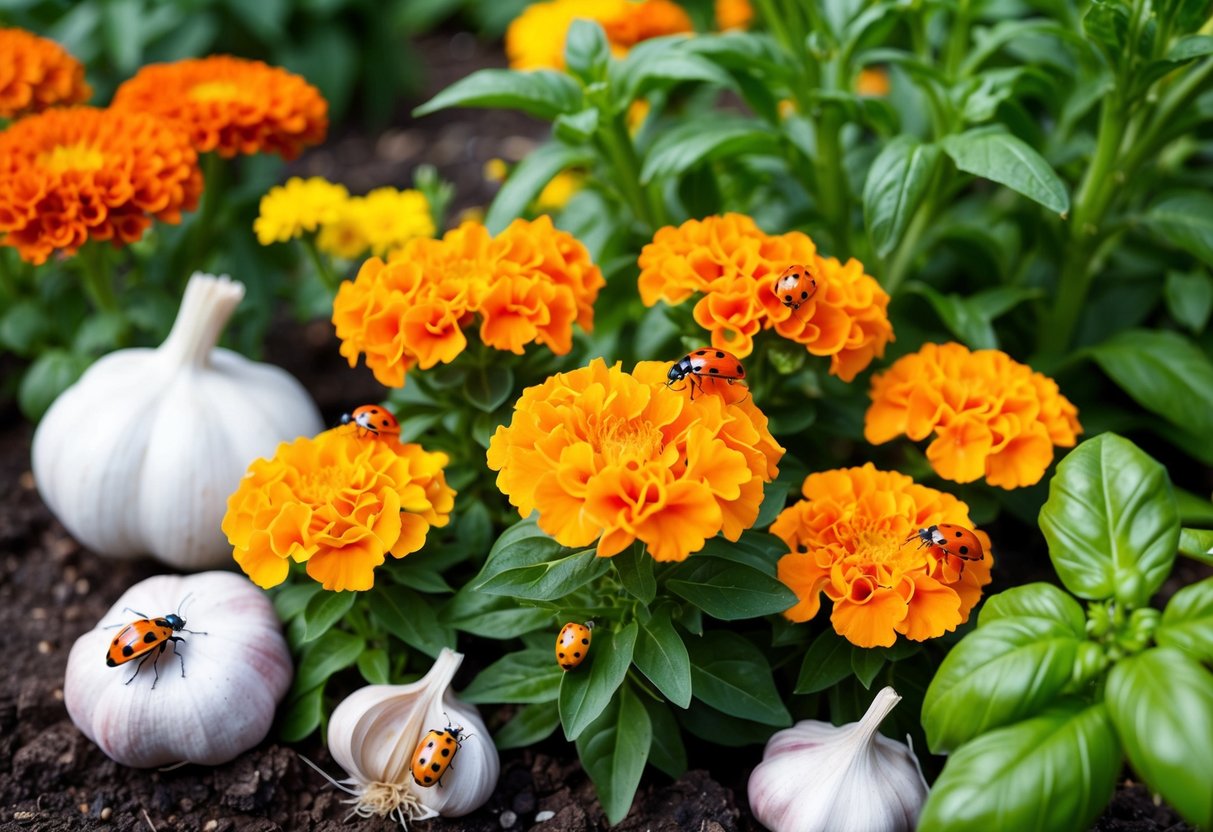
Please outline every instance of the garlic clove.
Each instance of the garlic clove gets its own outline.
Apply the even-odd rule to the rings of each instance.
[[[455,817],[469,813],[487,801],[497,781],[501,765],[492,739],[475,708],[456,698],[450,686],[463,656],[445,648],[425,677],[409,685],[371,685],[354,692],[335,709],[329,723],[328,738],[329,752],[349,777],[341,782],[352,795],[353,812],[361,816],[391,816],[403,822],[437,816]],[[411,765],[417,746],[428,730],[445,728],[449,724],[463,727],[466,734],[439,786],[421,787],[413,780]]]
[[[773,832],[828,832],[843,829],[859,832],[905,832],[914,828],[928,789],[911,748],[877,733],[880,724],[902,698],[889,686],[879,691],[862,720],[841,727],[814,720],[803,721],[772,736],[764,750],[763,760],[752,773],[748,785],[750,805],[757,820]]]
[[[265,738],[273,722],[275,710],[290,685],[293,669],[277,615],[267,597],[247,579],[229,572],[208,572],[185,577],[157,576],[138,583],[121,596],[94,629],[79,637],[69,655],[64,687],[65,704],[72,721],[112,759],[126,766],[147,768],[185,761],[213,766],[229,761]],[[176,611],[189,598],[181,612],[187,632],[177,633],[186,643],[169,645],[157,661],[158,679],[150,661],[135,676],[139,658],[112,668],[105,663],[109,644],[124,626],[139,618],[126,607],[155,618]],[[182,659],[186,675],[181,677]]]

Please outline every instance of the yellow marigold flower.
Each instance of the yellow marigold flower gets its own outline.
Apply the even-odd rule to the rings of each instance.
[[[365,256],[368,252],[370,245],[365,235],[362,224],[349,208],[353,200],[349,200],[342,207],[335,218],[322,225],[316,239],[316,244],[319,250],[331,256],[352,260]]]
[[[254,230],[261,245],[283,242],[299,237],[306,232],[314,232],[322,225],[335,222],[349,197],[347,189],[342,185],[329,182],[321,177],[303,178],[293,177],[283,185],[272,187],[260,201],[259,215],[254,222]]]
[[[277,153],[290,160],[298,156],[303,147],[322,142],[328,127],[327,103],[318,90],[297,74],[261,62],[221,55],[145,66],[116,90],[113,107],[152,113],[173,121],[186,131],[198,152],[216,151],[225,158],[264,152]]]
[[[83,103],[91,96],[91,89],[85,81],[83,65],[59,45],[53,41],[16,28],[0,28],[0,118],[12,119],[30,113],[40,112],[51,107]]]
[[[631,374],[596,358],[588,367],[556,375],[522,393],[509,425],[498,427],[488,450],[488,466],[499,473],[496,483],[523,517],[538,510],[539,526],[564,546],[581,547],[597,542],[598,556],[613,556],[638,539],[658,561],[682,561],[719,532],[733,542],[756,520],[765,483],[774,479],[784,450],[769,433],[766,418],[748,397],[731,404],[723,396],[706,393],[694,398],[665,386],[669,363],[641,362]]]
[[[715,16],[717,28],[722,31],[748,29],[754,17],[753,9],[749,0],[715,0]]]
[[[583,187],[584,175],[580,172],[565,170],[553,177],[535,199],[535,206],[539,211],[548,212],[554,212],[563,209],[572,197]]]
[[[675,306],[698,294],[694,312],[695,321],[711,332],[712,345],[745,358],[752,352],[754,336],[761,330],[773,329],[781,336],[804,345],[810,354],[831,357],[830,372],[849,382],[875,358],[881,356],[894,334],[887,315],[889,297],[858,261],[820,257],[811,238],[798,231],[768,236],[746,215],[728,214],[659,229],[652,242],[644,247],[639,258],[639,289],[644,305],[653,306],[660,300]],[[782,305],[772,290],[772,282],[791,264],[804,264],[816,271],[817,291],[797,312]]]
[[[329,591],[366,590],[374,585],[374,570],[389,554],[398,559],[423,548],[429,528],[447,525],[455,494],[446,484],[443,468],[449,460],[445,454],[427,452],[415,444],[403,444],[389,436],[365,437],[345,426],[279,445],[273,459],[256,459],[232,496],[221,527],[234,548],[234,559],[251,579],[265,589],[284,582],[291,562],[305,563],[307,573]]]
[[[855,90],[860,96],[877,97],[887,97],[891,88],[889,76],[887,70],[882,67],[873,66],[863,68],[857,77],[855,84]]]
[[[963,562],[905,539],[921,528],[945,522],[972,528],[967,505],[951,495],[917,484],[904,474],[878,470],[870,463],[860,467],[810,474],[802,487],[805,499],[785,509],[771,526],[771,532],[785,542],[790,550],[778,563],[778,578],[798,595],[799,602],[783,614],[794,622],[808,621],[819,613],[822,591],[832,602],[831,622],[838,633],[859,647],[891,646],[899,633],[916,642],[937,637],[965,622],[989,580],[993,562],[989,538],[983,531],[974,531],[984,547],[984,560]]]
[[[40,265],[55,251],[71,255],[88,240],[109,240],[116,246],[137,241],[155,218],[170,223],[179,223],[182,211],[195,209],[203,185],[196,154],[183,134],[150,115],[77,107],[50,110],[22,119],[0,133],[0,232],[5,233],[0,244],[16,248],[23,260]]]
[[[363,238],[374,255],[382,257],[406,244],[410,240],[421,237],[432,237],[436,231],[428,200],[419,190],[400,190],[390,187],[383,187],[373,190],[364,196],[353,199],[347,207],[348,214],[359,227]]]
[[[484,163],[483,173],[485,180],[496,183],[500,183],[505,181],[509,174],[509,166],[503,159],[497,158],[493,158]]]
[[[602,25],[614,54],[621,58],[634,44],[650,38],[693,31],[691,19],[680,6],[669,0],[548,0],[529,5],[509,26],[506,33],[505,46],[511,69],[562,69],[564,65],[564,47],[568,30],[575,19],[595,20]]]
[[[988,484],[1011,489],[1038,483],[1054,457],[1054,446],[1072,447],[1082,430],[1075,407],[1060,393],[1057,383],[997,350],[972,351],[958,343],[939,344],[927,343],[917,352],[898,359],[888,370],[873,377],[870,392],[872,402],[865,417],[865,438],[876,445],[902,434],[917,442],[935,433],[926,455],[939,476],[957,482],[971,482],[984,476]]]
[[[488,346],[521,354],[528,343],[544,344],[560,355],[571,351],[573,322],[590,332],[593,324],[593,303],[605,281],[583,245],[567,233],[556,229],[547,215],[533,221],[517,220],[495,238],[480,224],[468,221],[439,240],[415,238],[385,261],[377,257],[365,261],[356,279],[342,284],[334,301],[333,323],[342,342],[341,353],[354,367],[361,353],[381,384],[399,387],[414,364],[422,369],[453,361],[468,344],[464,330],[479,319],[479,337]]]

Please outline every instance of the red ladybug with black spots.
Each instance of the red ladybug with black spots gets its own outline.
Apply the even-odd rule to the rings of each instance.
[[[113,639],[107,651],[106,664],[111,668],[144,657],[125,684],[129,685],[139,673],[147,662],[151,660],[154,673],[153,690],[158,682],[158,660],[170,642],[175,644],[174,650],[181,664],[181,676],[185,676],[184,659],[177,645],[186,644],[185,640],[175,634],[181,632],[207,636],[206,632],[185,629],[186,621],[178,614],[173,613],[152,619],[136,610],[124,609],[142,618],[125,625]]]
[[[788,266],[775,280],[772,286],[772,291],[784,306],[794,311],[798,310],[802,304],[806,303],[817,292],[817,282],[810,266],[798,264]]]
[[[370,435],[377,437],[382,434],[399,435],[401,430],[398,422],[394,416],[384,408],[377,405],[364,405],[357,408],[351,413],[346,413],[341,416],[340,423],[344,425],[354,424],[360,436]]]
[[[582,623],[570,622],[563,627],[558,635],[555,648],[557,662],[563,671],[568,671],[574,669],[582,663],[588,654],[591,645],[593,622]]]
[[[964,561],[982,561],[985,556],[984,549],[980,540],[972,530],[955,524],[942,523],[920,529],[906,538],[906,542],[918,538],[920,547],[937,547],[946,554],[961,559],[961,572],[963,573]]]
[[[418,786],[427,787],[437,784],[441,786],[441,779],[449,767],[464,738],[464,728],[448,724],[446,728],[428,731],[418,745],[413,758],[411,769],[414,780]]]
[[[667,386],[677,389],[672,386],[685,380],[690,386],[692,400],[698,392],[703,392],[705,383],[716,383],[722,381],[732,385],[745,379],[746,375],[743,365],[737,357],[726,351],[708,346],[693,351],[674,363],[668,373]]]

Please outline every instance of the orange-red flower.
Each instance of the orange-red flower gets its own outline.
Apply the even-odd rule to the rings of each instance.
[[[548,0],[530,4],[508,27],[505,39],[506,51],[513,69],[564,68],[564,50],[567,33],[574,20],[581,19],[593,20],[601,24],[615,56],[622,57],[635,44],[647,39],[666,35],[692,32],[692,21],[680,5],[669,0]]]
[[[455,494],[446,484],[443,468],[449,460],[445,454],[427,452],[415,444],[403,444],[389,436],[365,437],[346,426],[279,445],[273,458],[255,460],[234,494],[230,496],[222,528],[233,548],[235,560],[254,582],[265,589],[284,582],[291,562],[306,563],[306,572],[329,591],[364,590],[373,587],[375,569],[390,555],[398,559],[423,548],[429,528],[447,525]]]
[[[830,372],[849,382],[875,358],[881,356],[894,335],[887,316],[889,297],[858,261],[820,257],[811,238],[798,231],[768,236],[747,215],[725,214],[661,229],[641,252],[639,286],[642,301],[649,307],[661,300],[674,306],[698,295],[694,311],[695,321],[711,332],[711,345],[743,357],[750,355],[756,333],[772,328],[781,336],[801,344],[813,355],[831,357]],[[782,305],[772,290],[773,280],[791,264],[805,264],[816,274],[817,292],[796,312]]]
[[[888,97],[891,87],[888,71],[882,67],[876,66],[862,68],[857,77],[855,83],[855,90],[860,96],[877,97]]]
[[[146,66],[118,88],[112,105],[116,108],[154,113],[180,125],[199,152],[216,151],[225,158],[264,152],[277,153],[288,159],[296,158],[303,147],[323,141],[328,127],[327,103],[317,89],[300,76],[260,62],[221,55]]]
[[[613,556],[638,539],[658,561],[681,561],[718,533],[734,541],[755,522],[762,499],[764,483],[776,477],[783,450],[769,433],[766,418],[749,398],[722,384],[693,398],[665,386],[669,363],[641,362],[631,374],[596,358],[588,367],[556,375],[522,393],[509,426],[499,427],[488,448],[488,466],[499,472],[497,484],[524,517],[537,510],[539,526],[564,546],[583,547],[597,542],[598,556]]]
[[[916,642],[937,637],[965,622],[989,581],[993,560],[988,535],[976,529],[986,554],[982,561],[963,561],[905,539],[919,529],[943,522],[973,528],[966,504],[952,496],[915,483],[907,475],[879,470],[869,463],[861,467],[827,471],[809,475],[802,488],[805,499],[783,510],[770,529],[787,544],[789,551],[778,563],[778,578],[798,595],[799,602],[784,614],[794,622],[808,621],[819,612],[822,592],[834,603],[830,618],[837,632],[859,647],[891,646],[899,633]]]
[[[750,0],[715,0],[714,10],[717,28],[722,31],[747,29],[752,21],[754,14]]]
[[[58,44],[53,41],[16,28],[0,28],[0,118],[15,118],[29,113],[40,112],[50,107],[84,103],[91,94],[91,89],[85,81],[83,65]]]
[[[480,341],[497,349],[522,354],[527,344],[541,343],[559,355],[571,351],[573,322],[589,332],[593,325],[593,303],[605,281],[583,245],[544,216],[533,221],[517,220],[494,238],[480,223],[468,222],[439,239],[413,239],[386,261],[374,257],[364,263],[355,281],[343,283],[334,301],[333,323],[342,342],[341,353],[354,367],[361,353],[379,381],[388,386],[402,386],[407,371],[415,366],[425,369],[454,360],[468,345],[465,330],[478,319]]]
[[[957,482],[970,482],[984,477],[989,484],[1009,489],[1036,484],[1054,458],[1054,446],[1072,447],[1082,430],[1075,407],[1060,392],[1056,382],[996,350],[971,351],[959,343],[926,344],[916,353],[901,357],[888,370],[873,377],[870,392],[872,403],[865,418],[865,438],[877,445],[902,434],[917,442],[935,433],[926,455],[939,476]]]
[[[0,232],[5,232],[0,244],[17,248],[23,259],[40,265],[55,251],[72,254],[89,239],[111,241],[117,246],[138,240],[154,218],[174,224],[180,221],[181,211],[195,208],[203,185],[195,153],[183,134],[153,116],[79,107],[50,110],[22,119],[0,133]]]

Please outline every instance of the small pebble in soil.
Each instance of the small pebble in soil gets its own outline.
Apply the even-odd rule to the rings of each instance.
[[[218,820],[212,819],[205,824],[203,828],[204,832],[213,832],[218,829]]]
[[[112,816],[112,807],[106,807],[101,810],[100,815],[100,819],[103,821],[108,821]]]
[[[53,645],[49,641],[43,640],[38,643],[37,648],[38,654],[47,655],[53,651]]]
[[[502,812],[499,818],[500,825],[505,829],[509,829],[515,825],[517,821],[517,816],[513,811],[507,810]]]
[[[555,816],[555,812],[550,810],[545,810],[537,813],[535,817],[535,823],[542,823],[551,819]]]

